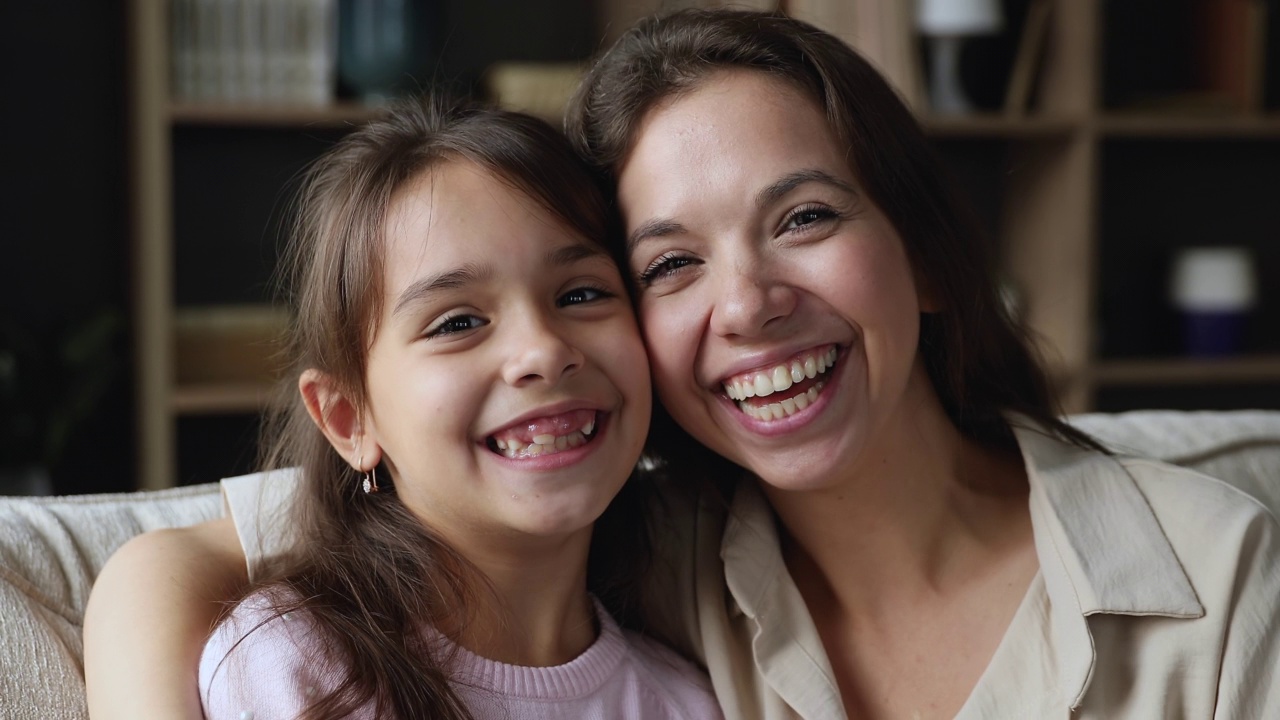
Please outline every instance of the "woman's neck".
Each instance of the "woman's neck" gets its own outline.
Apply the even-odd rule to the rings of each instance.
[[[874,617],[891,608],[918,604],[922,597],[946,595],[950,589],[969,583],[1007,557],[1025,556],[1031,540],[1025,471],[1019,456],[989,450],[963,437],[952,424],[927,382],[912,384],[922,390],[909,394],[854,468],[849,468],[840,481],[819,491],[785,492],[761,483],[780,520],[787,565],[799,581],[822,587],[842,613]]]
[[[459,644],[481,657],[514,665],[543,667],[563,664],[577,657],[593,643],[598,634],[593,604],[587,592],[586,567],[591,534],[589,528],[567,537],[524,539],[514,544],[509,537],[487,543],[474,541],[457,547],[466,547],[465,555],[488,580],[489,588],[481,588],[476,597],[481,601],[470,618],[470,623],[456,632]]]

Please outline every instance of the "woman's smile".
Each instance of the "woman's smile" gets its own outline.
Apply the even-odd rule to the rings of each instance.
[[[723,72],[704,80],[697,89],[654,107],[639,124],[634,145],[620,168],[618,195],[628,230],[630,266],[640,281],[638,307],[657,391],[670,415],[695,438],[772,485],[795,488],[824,486],[846,477],[893,425],[912,383],[928,382],[915,374],[921,301],[906,251],[894,227],[863,190],[817,104],[787,84],[759,73]]]

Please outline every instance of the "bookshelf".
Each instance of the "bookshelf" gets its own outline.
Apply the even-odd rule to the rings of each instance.
[[[1169,82],[1134,70],[1148,55],[1167,59],[1180,48],[1167,22],[1146,35],[1129,31],[1137,12],[1159,13],[1155,0],[1052,0],[1025,107],[1011,111],[997,102],[972,115],[942,117],[919,108],[922,125],[971,199],[999,248],[1003,272],[1019,292],[1021,312],[1038,337],[1067,411],[1254,406],[1280,408],[1280,298],[1266,278],[1280,276],[1280,220],[1267,209],[1280,187],[1280,113],[1275,100],[1229,111],[1178,108],[1176,103],[1147,103],[1147,94],[1169,93]],[[290,168],[375,112],[350,102],[318,107],[255,108],[172,102],[169,95],[166,3],[135,0],[130,3],[132,122],[135,312],[141,487],[174,485],[181,453],[217,459],[217,439],[202,443],[201,433],[239,415],[250,426],[269,391],[269,371],[249,353],[246,370],[195,378],[180,364],[176,330],[182,323],[193,283],[180,281],[185,227],[201,224],[200,213],[217,212],[219,205],[193,209],[176,186],[191,148],[217,145],[202,161],[215,164],[222,155],[257,155],[269,146],[291,147],[295,156],[278,161]],[[1163,266],[1173,248],[1200,243],[1242,243],[1255,249],[1262,295],[1246,355],[1218,360],[1184,358],[1178,350],[1164,296]],[[663,9],[663,0],[591,0],[595,32],[608,42],[638,17]],[[270,210],[279,199],[272,190],[229,187],[226,194],[257,192],[252,201]],[[1033,0],[1005,0],[1012,19],[1025,17]],[[479,26],[451,29],[457,37],[483,32]],[[773,8],[778,3],[755,0],[750,5]],[[195,429],[179,438],[182,424]]]

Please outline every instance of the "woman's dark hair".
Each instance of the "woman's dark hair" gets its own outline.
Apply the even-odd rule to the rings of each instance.
[[[1054,394],[1024,329],[1014,320],[1000,298],[989,247],[966,205],[958,200],[919,125],[901,99],[872,66],[842,41],[808,24],[779,14],[725,10],[691,10],[643,20],[629,30],[593,65],[575,95],[566,123],[569,139],[610,183],[632,148],[640,121],[660,102],[692,92],[717,73],[732,70],[757,71],[791,85],[818,104],[839,141],[848,148],[848,162],[860,185],[889,219],[901,237],[916,276],[940,308],[921,317],[920,350],[930,378],[948,416],[963,434],[988,447],[1016,448],[1006,417],[1007,412],[1021,413],[1069,441],[1096,448],[1094,440],[1061,421]],[[662,412],[655,412],[651,444],[657,453],[680,457],[677,466],[698,455],[690,441]]]
[[[359,477],[321,434],[297,394],[296,374],[313,367],[326,374],[359,414],[367,410],[366,363],[382,311],[386,217],[395,193],[428,169],[450,162],[471,163],[535,200],[568,229],[602,246],[619,229],[600,187],[557,130],[533,117],[434,98],[403,102],[347,136],[315,162],[303,176],[282,277],[296,313],[287,343],[293,370],[265,424],[266,468],[300,467],[302,480],[291,515],[295,546],[254,589],[265,590],[277,613],[305,611],[315,622],[327,652],[316,661],[330,663],[340,679],[333,691],[316,697],[305,713],[306,718],[341,718],[372,701],[377,715],[407,718],[467,718],[470,714],[449,685],[449,658],[427,643],[424,625],[454,638],[471,617],[467,610],[496,602],[484,577],[402,505],[383,467],[378,472],[384,491],[369,496],[359,491]],[[588,588],[621,620],[634,616],[633,585],[648,556],[647,535],[640,515],[642,486],[632,479],[604,513],[593,536],[588,569]]]

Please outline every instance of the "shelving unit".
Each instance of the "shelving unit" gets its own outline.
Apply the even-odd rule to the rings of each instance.
[[[1280,113],[1179,115],[1105,107],[1107,2],[1103,0],[1055,0],[1032,108],[1022,116],[993,113],[959,117],[922,116],[923,126],[972,198],[998,245],[1005,275],[1020,292],[1023,317],[1038,337],[1068,412],[1096,409],[1123,409],[1129,401],[1179,406],[1182,391],[1196,393],[1187,406],[1212,404],[1216,392],[1232,394],[1226,405],[1257,399],[1265,407],[1280,400],[1280,299],[1259,310],[1263,329],[1250,356],[1213,361],[1180,358],[1168,347],[1154,342],[1117,351],[1105,332],[1116,332],[1114,297],[1143,297],[1152,308],[1163,302],[1151,268],[1133,287],[1115,285],[1114,264],[1121,248],[1139,257],[1147,240],[1129,234],[1157,202],[1148,198],[1129,207],[1129,194],[1142,175],[1133,165],[1148,152],[1175,165],[1184,154],[1224,152],[1263,156],[1244,177],[1210,167],[1202,180],[1228,195],[1168,198],[1170,215],[1194,205],[1202,227],[1214,213],[1233,213],[1229,193],[1261,180],[1280,195],[1280,173],[1258,165],[1280,155]],[[142,488],[164,487],[176,482],[177,448],[192,445],[178,438],[177,424],[216,425],[227,415],[253,416],[271,390],[262,377],[231,377],[202,382],[185,382],[175,360],[175,247],[185,239],[175,236],[175,145],[185,134],[228,133],[231,146],[252,134],[278,132],[281,139],[324,133],[334,136],[370,118],[375,111],[351,103],[322,108],[239,108],[171,103],[168,96],[166,2],[131,0],[133,187],[140,468]],[[591,4],[607,39],[638,17],[661,8],[661,0],[598,0]],[[1250,228],[1240,240],[1264,249],[1260,270],[1275,273],[1280,266],[1280,246],[1270,251],[1260,238],[1280,239],[1280,226],[1259,207],[1254,215],[1229,225]],[[1195,243],[1175,219],[1162,222],[1164,244],[1147,249],[1153,266],[1170,246]],[[1261,281],[1265,294],[1278,284]]]

